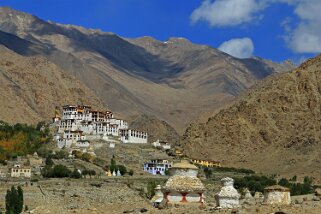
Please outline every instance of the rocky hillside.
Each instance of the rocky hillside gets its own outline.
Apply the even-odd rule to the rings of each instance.
[[[222,110],[216,115],[203,124],[193,124],[186,131],[184,138],[184,145],[186,153],[191,156],[197,156],[214,159],[222,161],[224,165],[228,165],[254,169],[260,172],[269,173],[279,173],[287,175],[295,175],[307,174],[315,176],[321,172],[320,166],[321,158],[320,154],[321,146],[321,54],[319,56],[304,63],[298,68],[289,73],[278,75],[267,79],[254,88],[228,109]]]
[[[143,113],[154,115],[167,122],[178,131],[183,131],[190,122],[198,117],[200,113],[219,108],[228,103],[246,89],[261,79],[272,74],[289,70],[293,67],[290,63],[279,64],[257,58],[245,59],[237,59],[208,46],[194,44],[184,38],[172,38],[164,42],[148,37],[133,39],[125,39],[114,34],[70,25],[64,25],[42,20],[34,16],[7,8],[0,8],[0,44],[24,56],[32,56],[39,55],[43,56],[60,67],[67,73],[75,77],[94,92],[104,103],[109,105],[110,109],[124,116],[130,116]]]
[[[35,123],[44,119],[49,120],[54,116],[54,112],[55,106],[59,106],[68,103],[84,103],[89,104],[98,108],[106,108],[104,103],[95,95],[92,90],[85,86],[74,77],[69,75],[54,64],[43,57],[25,57],[17,54],[0,45],[0,97],[1,103],[0,120],[17,123]]]
[[[158,119],[154,116],[148,115],[141,115],[131,118],[129,125],[131,128],[136,129],[147,132],[148,134],[148,141],[151,143],[156,141],[157,139],[169,142],[170,143],[175,144],[179,142],[179,136],[175,129],[165,122]]]

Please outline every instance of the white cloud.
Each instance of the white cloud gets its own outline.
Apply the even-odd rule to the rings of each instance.
[[[299,21],[292,16],[286,18],[281,24],[285,31],[284,37],[288,47],[293,51],[297,53],[321,53],[321,0],[203,0],[200,6],[193,11],[190,17],[192,23],[203,21],[207,22],[212,27],[230,27],[245,24],[252,23],[263,17],[263,10],[273,4],[290,4],[294,9],[294,14],[298,17]]]
[[[214,0],[216,1],[208,0],[204,0],[200,6],[193,11],[190,17],[193,24],[199,21],[204,21],[209,22],[210,26],[215,27],[234,26],[246,23],[251,22],[255,19],[259,19],[263,16],[257,13],[264,9],[267,5],[267,0]]]
[[[252,56],[253,55],[254,47],[252,40],[250,38],[244,37],[246,38],[237,38],[226,41],[219,46],[218,49],[235,57],[240,58],[248,58]]]
[[[311,0],[307,1],[303,0],[297,0],[295,3],[295,14],[300,18],[300,22],[296,26],[290,30],[286,28],[287,32],[286,41],[288,45],[294,52],[301,53],[320,53],[321,51],[321,11],[320,13],[321,7],[321,0]]]

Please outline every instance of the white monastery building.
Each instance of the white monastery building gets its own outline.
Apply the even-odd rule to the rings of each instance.
[[[144,163],[144,171],[150,173],[154,175],[165,175],[165,173],[168,169],[172,167],[173,163],[168,161],[169,160],[163,159],[153,159],[146,163]]]
[[[59,128],[54,138],[58,143],[58,148],[69,148],[75,144],[80,141],[99,139],[108,140],[110,136],[110,138],[117,138],[124,143],[147,143],[147,133],[135,130],[129,129],[128,124],[126,121],[120,119],[116,119],[111,111],[101,111],[93,110],[90,106],[84,105],[66,105],[62,107],[62,112],[61,116],[58,109],[56,107],[55,116],[53,119],[54,124]]]

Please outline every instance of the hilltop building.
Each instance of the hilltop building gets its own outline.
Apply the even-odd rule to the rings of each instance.
[[[175,163],[170,170],[171,177],[167,181],[162,189],[166,203],[175,204],[201,204],[205,203],[205,195],[204,197],[205,188],[202,182],[197,176],[198,172],[198,168],[194,165],[190,164],[188,160],[183,160],[179,163]]]
[[[153,142],[153,146],[157,148],[161,148],[165,150],[167,150],[171,149],[171,144],[170,144],[166,141],[161,141],[158,139],[157,141]]]
[[[105,140],[117,138],[124,143],[147,143],[147,133],[135,130],[129,129],[128,124],[126,121],[120,119],[116,119],[111,111],[101,111],[93,110],[90,106],[84,105],[66,105],[62,107],[62,112],[61,117],[56,108],[55,112],[55,116],[53,120],[54,123],[58,129],[58,130],[54,138],[58,143],[58,148],[69,148],[73,145],[80,141],[83,142],[87,140],[96,140],[100,139]]]
[[[144,171],[150,173],[154,175],[165,175],[165,172],[170,168],[171,168],[173,163],[168,161],[167,159],[154,159],[144,164]]]

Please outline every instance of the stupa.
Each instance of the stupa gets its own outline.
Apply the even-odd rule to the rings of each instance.
[[[166,203],[177,204],[203,204],[205,201],[205,195],[204,197],[205,188],[202,182],[197,176],[198,172],[198,168],[187,160],[182,160],[182,161],[173,165],[169,170],[171,177],[167,181],[162,189]]]
[[[220,191],[215,197],[216,197],[217,206],[221,208],[235,208],[239,206],[239,201],[240,195],[237,190],[233,187],[234,181],[232,178],[227,177],[220,180],[223,186]]]

